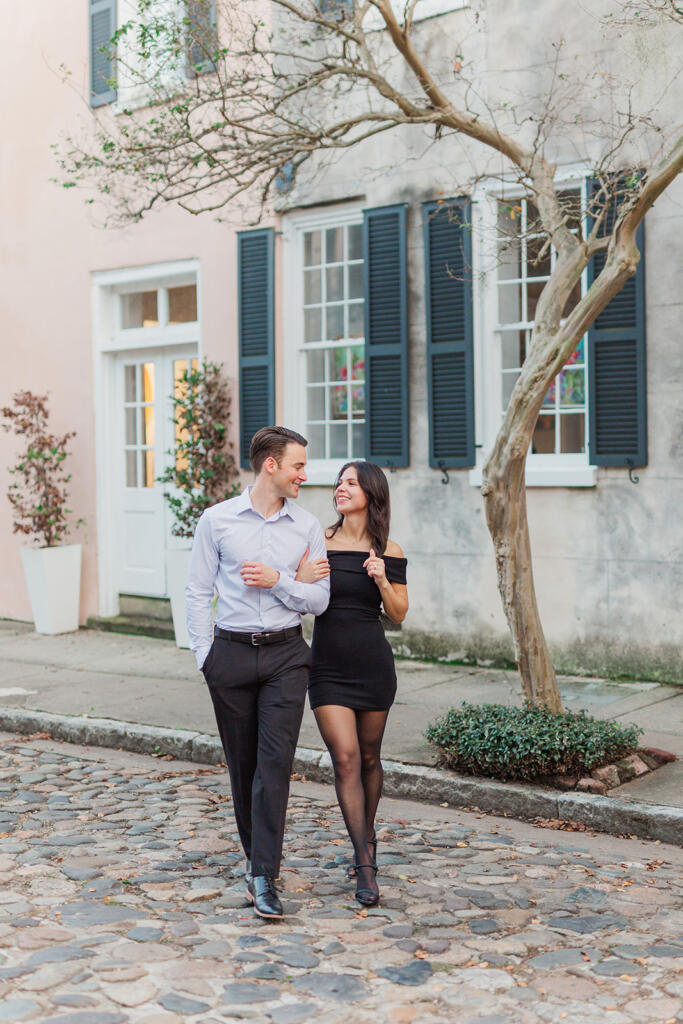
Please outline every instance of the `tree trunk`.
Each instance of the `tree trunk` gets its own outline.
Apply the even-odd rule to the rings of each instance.
[[[520,673],[524,696],[534,704],[556,712],[563,710],[557,681],[541,622],[536,601],[528,527],[524,475],[526,451],[520,456],[505,448],[501,451],[496,445],[485,469],[483,491],[488,528],[492,538],[495,552],[498,586],[507,620],[514,642],[515,657]]]

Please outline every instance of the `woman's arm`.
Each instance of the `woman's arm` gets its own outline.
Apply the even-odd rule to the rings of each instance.
[[[399,623],[405,619],[409,606],[407,586],[403,584],[389,582],[386,576],[385,561],[376,555],[374,549],[371,549],[369,558],[365,561],[364,566],[369,574],[374,580],[380,591],[385,612],[392,621]],[[392,541],[388,541],[385,553],[393,557],[403,557],[403,553],[400,547]]]

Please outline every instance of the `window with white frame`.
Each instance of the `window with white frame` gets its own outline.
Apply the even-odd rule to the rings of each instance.
[[[525,358],[534,322],[538,300],[554,266],[556,254],[538,229],[538,212],[530,198],[497,199],[497,277],[496,282],[498,359],[494,361],[500,366],[499,415],[503,416]],[[568,456],[586,456],[587,429],[586,342],[584,338],[548,390],[533,433],[530,456],[555,456],[558,460]],[[571,230],[577,233],[584,206],[581,187],[562,189],[561,196]],[[583,278],[575,287],[563,311],[565,318],[581,298],[585,285]]]
[[[298,231],[298,264],[299,286],[295,291],[300,298],[297,320],[299,324],[299,364],[303,379],[303,414],[299,425],[309,440],[308,455],[311,460],[362,458],[364,453],[365,407],[365,363],[362,222],[358,220],[301,227]]]

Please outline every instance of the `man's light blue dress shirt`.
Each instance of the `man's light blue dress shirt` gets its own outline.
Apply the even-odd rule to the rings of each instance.
[[[267,519],[252,506],[249,487],[241,495],[210,507],[200,517],[195,533],[186,589],[187,622],[191,648],[201,669],[213,641],[212,604],[215,588],[218,594],[215,625],[236,632],[257,632],[278,630],[298,625],[303,612],[318,615],[325,611],[329,601],[329,578],[310,584],[295,581],[298,564],[308,547],[310,560],[326,557],[326,543],[321,525],[312,514],[286,498],[279,512]],[[261,562],[281,573],[278,582],[270,589],[246,586],[239,573],[244,561]]]

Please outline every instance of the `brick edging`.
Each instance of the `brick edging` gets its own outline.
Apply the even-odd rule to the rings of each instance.
[[[454,772],[384,760],[384,795],[433,803],[447,803],[453,807],[474,807],[486,812],[506,815],[526,820],[540,817],[583,824],[591,828],[613,834],[627,834],[683,846],[683,809],[579,792],[560,792],[540,787],[459,775]],[[216,765],[225,757],[218,737],[196,732],[144,725],[103,718],[75,717],[39,711],[0,707],[0,730],[27,735],[42,732],[57,740],[80,744],[107,747],[145,754],[169,754],[178,759]],[[293,770],[311,781],[329,783],[333,778],[331,760],[327,752],[297,747]]]

